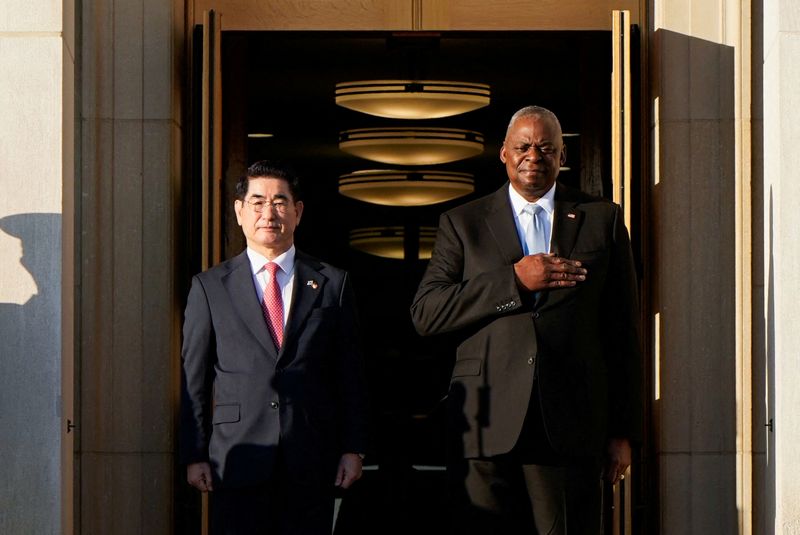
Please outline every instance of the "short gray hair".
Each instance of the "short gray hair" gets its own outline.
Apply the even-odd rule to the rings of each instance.
[[[553,112],[541,106],[530,105],[522,108],[513,114],[507,127],[506,138],[512,127],[517,120],[524,117],[534,117],[547,118],[553,121],[557,128],[560,136],[562,132],[560,122]]]

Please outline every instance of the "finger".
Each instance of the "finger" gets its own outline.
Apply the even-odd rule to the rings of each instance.
[[[342,486],[345,478],[345,470],[343,466],[339,466],[336,477],[335,482],[335,486]]]
[[[587,274],[587,270],[579,265],[568,263],[557,263],[552,265],[550,269],[560,272],[574,274],[583,275]]]
[[[608,482],[613,482],[617,476],[619,472],[619,466],[618,462],[614,459],[608,459],[605,464],[604,473],[604,477]]]
[[[544,255],[546,260],[554,264],[561,265],[567,265],[572,266],[579,267],[583,264],[578,260],[571,259],[554,255],[555,254],[547,254],[549,255]]]
[[[575,286],[577,281],[581,281],[585,279],[584,275],[568,273],[561,271],[553,271],[548,273],[547,278],[547,283],[549,287],[568,287]]]
[[[350,487],[354,480],[354,478],[348,474],[346,474],[343,478],[341,485],[339,485],[342,489],[346,489]]]

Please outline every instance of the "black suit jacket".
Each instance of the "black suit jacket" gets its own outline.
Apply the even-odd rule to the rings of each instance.
[[[235,487],[266,482],[273,472],[278,444],[289,473],[305,482],[332,486],[340,454],[366,451],[366,406],[363,367],[356,337],[356,322],[352,292],[347,273],[296,251],[293,300],[281,350],[277,351],[268,331],[254,285],[249,260],[245,252],[193,278],[185,314],[182,355],[181,458],[184,463],[207,461],[211,464],[216,485]]]
[[[642,410],[636,281],[630,243],[618,205],[560,185],[556,186],[551,253],[581,261],[588,270],[587,279],[571,288],[539,292],[537,296],[518,290],[512,265],[523,257],[506,185],[493,194],[442,214],[432,257],[412,305],[412,317],[417,330],[424,335],[458,330],[460,337],[449,395],[450,413],[460,420],[451,424],[463,431],[462,451],[466,457],[492,456],[509,452],[519,438],[531,395],[538,395],[547,437],[556,453],[568,457],[598,455],[608,437],[640,439]]]

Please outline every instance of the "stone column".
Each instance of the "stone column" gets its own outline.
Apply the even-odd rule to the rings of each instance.
[[[80,503],[78,532],[88,534],[156,534],[172,532],[175,426],[177,400],[180,305],[174,282],[183,239],[177,235],[181,179],[181,92],[184,73],[185,4],[183,0],[95,0],[81,3],[81,165],[80,204],[81,254],[79,414]]]

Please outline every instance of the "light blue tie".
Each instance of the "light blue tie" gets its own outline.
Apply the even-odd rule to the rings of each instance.
[[[546,214],[543,208],[537,204],[527,204],[523,210],[532,215],[525,231],[527,254],[529,255],[548,252],[548,248],[546,240],[546,231],[545,220]]]

